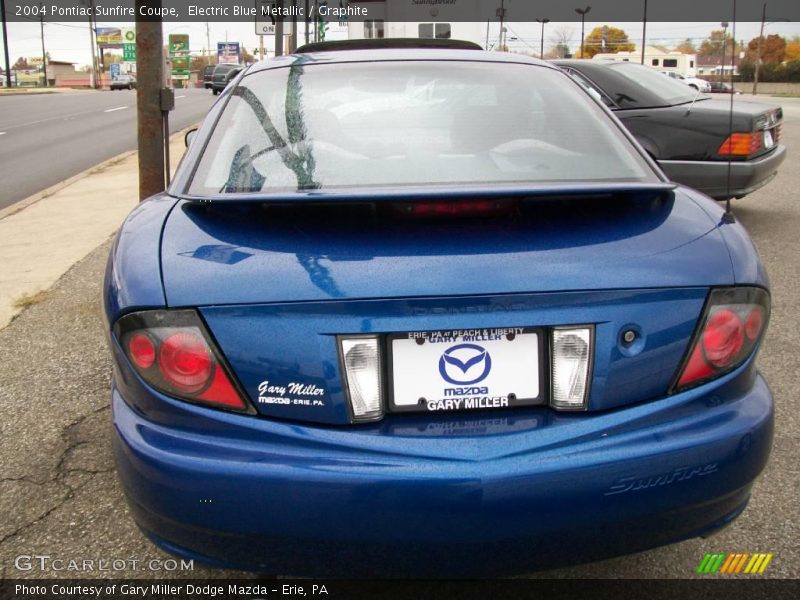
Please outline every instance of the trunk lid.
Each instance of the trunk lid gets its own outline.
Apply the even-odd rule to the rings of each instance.
[[[734,284],[731,260],[717,224],[679,187],[673,196],[539,199],[513,217],[418,220],[378,217],[366,209],[345,206],[266,208],[250,204],[209,207],[179,202],[165,225],[162,247],[163,278],[168,306],[196,306],[254,407],[265,416],[332,424],[347,424],[350,419],[336,336],[377,334],[386,353],[383,380],[413,375],[394,372],[389,351],[392,335],[406,332],[533,328],[546,340],[550,327],[591,324],[595,335],[588,410],[601,410],[663,396],[673,380],[702,310],[709,286]],[[548,399],[547,346],[544,342],[540,375],[543,403]],[[638,330],[641,342],[626,348],[618,341],[625,327]],[[522,416],[540,408],[507,409]],[[391,384],[385,383],[386,398],[391,394]]]
[[[370,215],[368,207],[362,210],[338,205],[297,210],[277,211],[250,204],[205,207],[185,202],[177,204],[165,225],[162,246],[162,273],[168,306],[192,306],[356,299],[507,294],[539,292],[725,285],[733,283],[732,263],[716,223],[679,189],[668,197],[534,200],[521,216],[512,217],[429,220],[384,219]]]

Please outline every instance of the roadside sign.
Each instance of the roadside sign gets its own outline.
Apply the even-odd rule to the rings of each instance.
[[[121,72],[121,67],[119,63],[114,63],[110,65],[110,70],[111,80],[114,81],[119,79]]]
[[[189,51],[189,34],[169,34],[169,52],[170,56],[179,56],[188,55]]]
[[[136,43],[136,34],[134,28],[124,28],[120,31],[122,31],[122,39],[123,43]]]
[[[258,35],[275,35],[276,31],[275,25],[277,18],[275,15],[276,5],[275,0],[255,0],[255,7],[256,11],[255,22],[255,33]],[[288,36],[292,34],[294,24],[291,19],[283,18],[283,30],[284,36]]]
[[[190,74],[190,57],[186,56],[184,57],[174,56],[170,58],[172,66],[171,71],[172,79],[188,79]]]
[[[218,42],[217,49],[218,63],[239,63],[240,59],[240,46],[239,42]]]
[[[168,38],[168,45],[171,64],[171,78],[174,80],[188,80],[190,75],[189,34],[170,34]]]
[[[123,43],[123,37],[121,28],[105,27],[97,27],[95,30],[97,44],[101,46],[117,46]]]
[[[123,46],[123,62],[136,62],[136,43],[124,43]]]

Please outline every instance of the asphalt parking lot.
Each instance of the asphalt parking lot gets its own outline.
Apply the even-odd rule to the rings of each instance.
[[[250,577],[245,573],[231,573],[195,565],[193,570],[171,569],[172,563],[154,562],[170,558],[142,537],[131,520],[114,472],[110,440],[109,381],[112,367],[102,331],[99,302],[103,271],[109,247],[108,241],[71,269],[46,295],[44,300],[26,310],[0,333],[0,547],[0,577],[141,577],[145,578]],[[698,539],[628,557],[531,575],[537,577],[685,578],[695,576],[695,570],[706,552],[769,552],[775,555],[764,577],[800,578],[800,400],[795,392],[795,378],[800,369],[800,339],[793,330],[800,327],[800,300],[797,292],[800,270],[800,168],[800,98],[770,100],[784,105],[785,117],[782,140],[789,153],[778,177],[765,188],[734,204],[735,214],[753,236],[771,277],[773,318],[758,362],[774,393],[777,407],[776,433],[771,461],[757,484],[749,507],[731,527],[710,539]],[[123,560],[126,566],[112,572],[52,570],[39,568],[40,561],[18,560],[20,556],[44,556],[65,560]]]

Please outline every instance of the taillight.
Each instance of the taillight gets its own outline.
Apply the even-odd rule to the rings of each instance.
[[[731,371],[742,365],[754,352],[765,331],[770,309],[769,295],[767,291],[761,288],[747,287],[721,288],[712,291],[692,343],[690,351],[680,371],[673,391],[678,391],[701,384]]]
[[[568,328],[561,327],[551,330],[551,352],[552,356],[551,377],[552,383],[550,405],[554,408],[560,410],[585,410],[587,406],[589,382],[591,367],[593,329],[589,327]]]
[[[215,346],[197,313],[191,310],[164,311],[143,311],[124,316],[115,324],[114,332],[135,370],[148,384],[161,391],[177,398],[218,408],[253,413],[253,409],[236,387],[221,354]]]
[[[382,365],[379,339],[373,336],[340,337],[340,354],[342,359],[346,381],[346,393],[350,406],[354,422],[373,421],[384,417],[384,405],[382,395]]]
[[[190,394],[206,387],[211,379],[213,363],[210,351],[202,338],[196,334],[188,331],[179,331],[171,334],[161,342],[158,357],[158,364],[161,374],[166,381],[175,388]]]
[[[748,156],[757,152],[762,148],[763,132],[759,131],[744,133],[733,133],[725,140],[718,150],[718,154],[722,156]]]
[[[395,215],[410,217],[428,218],[437,217],[479,217],[504,216],[513,213],[518,205],[517,199],[467,199],[461,200],[441,199],[421,200],[410,202],[393,203],[391,207]]]

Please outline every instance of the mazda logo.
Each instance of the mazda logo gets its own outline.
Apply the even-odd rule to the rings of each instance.
[[[446,349],[439,361],[439,372],[443,379],[450,384],[459,385],[468,385],[477,383],[485,379],[491,371],[491,357],[484,347],[474,344],[459,344]]]

